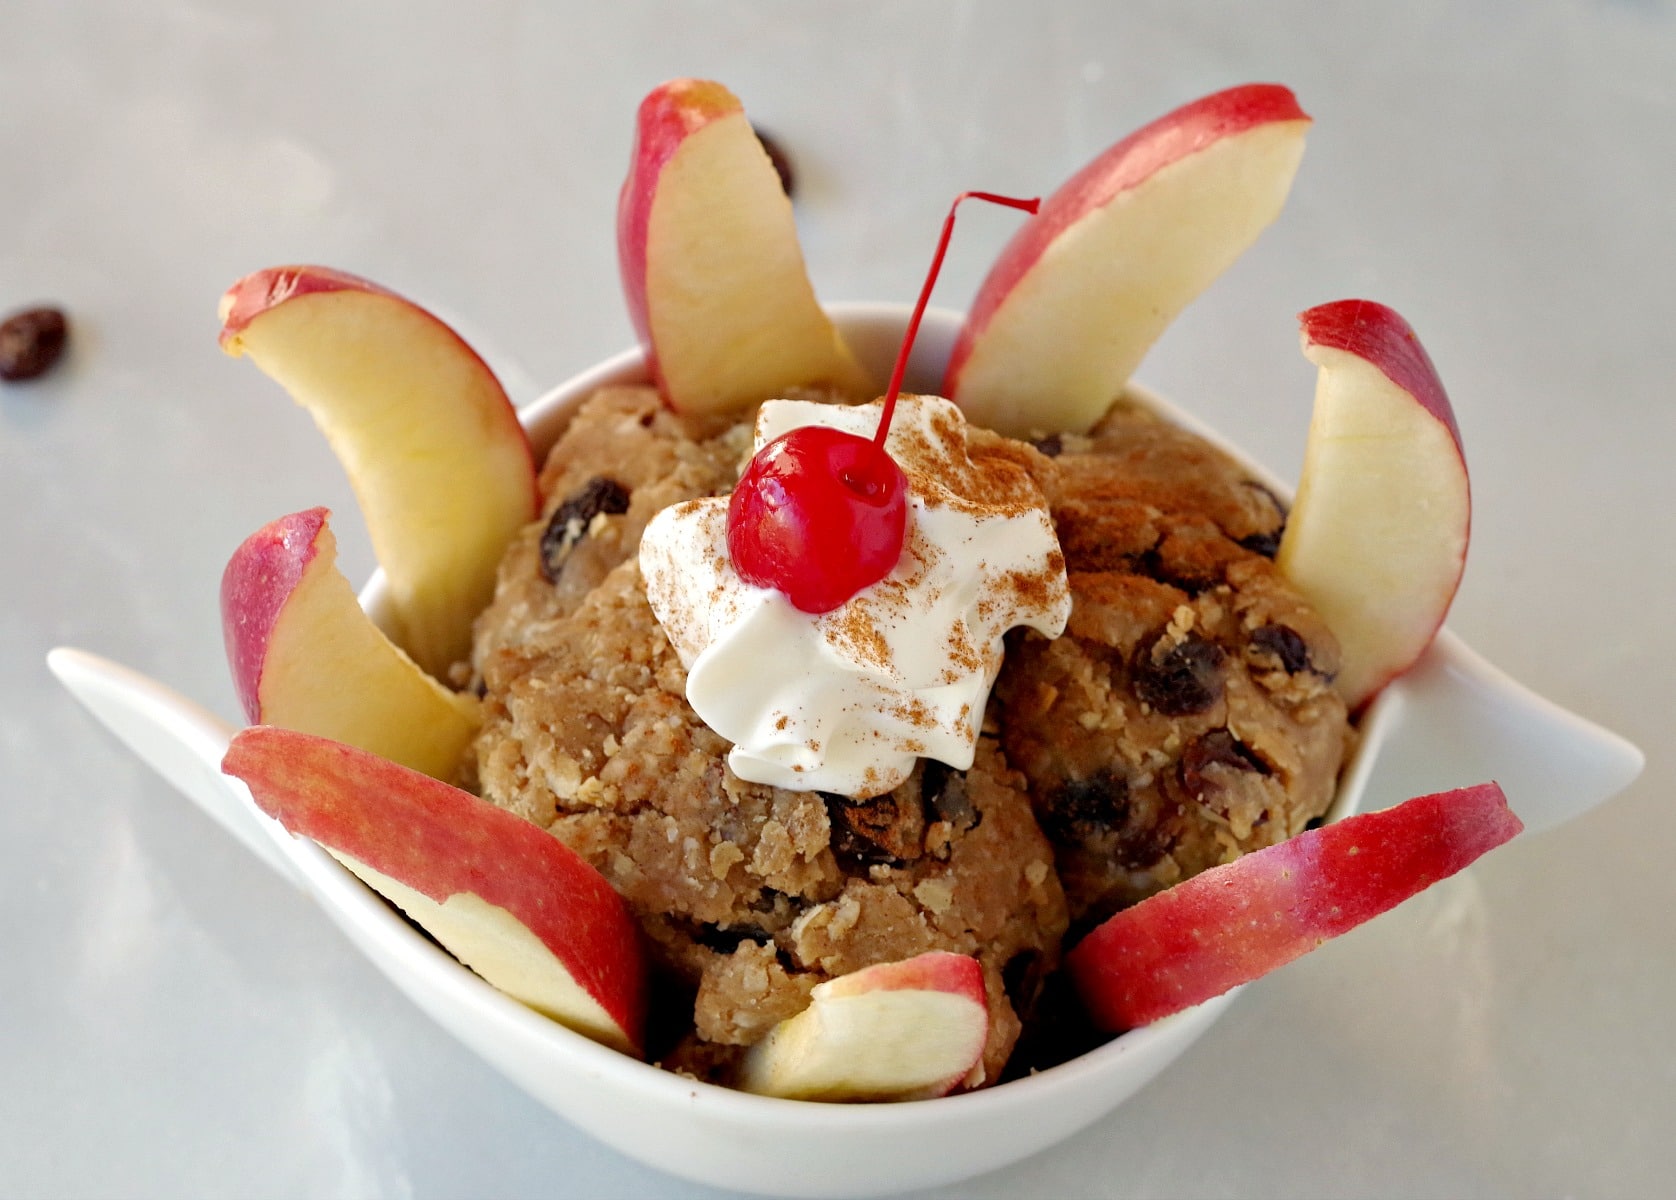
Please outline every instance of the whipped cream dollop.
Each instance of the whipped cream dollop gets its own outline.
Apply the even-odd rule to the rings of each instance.
[[[883,794],[907,779],[918,756],[933,757],[959,770],[970,767],[989,690],[1001,666],[1005,631],[1024,624],[1054,638],[1063,632],[1072,606],[1062,556],[1044,497],[1021,465],[999,449],[969,453],[968,428],[958,408],[941,398],[903,395],[885,445],[909,481],[907,540],[895,570],[830,613],[799,612],[781,592],[744,582],[731,565],[727,543],[728,498],[693,500],[661,511],[646,529],[638,556],[650,605],[687,670],[687,700],[710,728],[734,744],[728,762],[741,779],[797,790],[821,790],[859,797]],[[851,406],[775,399],[758,410],[753,452],[797,426],[821,424],[871,438],[881,417],[881,403]]]

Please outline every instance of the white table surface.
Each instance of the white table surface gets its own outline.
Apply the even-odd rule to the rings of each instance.
[[[548,1114],[439,1031],[354,953],[311,905],[144,769],[49,679],[42,657],[53,644],[78,644],[130,663],[233,717],[215,605],[221,566],[242,537],[274,516],[322,502],[336,508],[350,576],[372,566],[346,482],[307,417],[256,371],[217,351],[215,301],[229,281],[262,264],[315,260],[367,274],[439,309],[482,347],[519,401],[632,340],[617,284],[612,220],[637,99],[666,76],[704,74],[727,82],[797,161],[805,252],[823,298],[913,298],[947,202],[961,188],[1040,192],[1141,121],[1208,90],[1254,78],[1288,82],[1318,121],[1288,211],[1154,349],[1140,374],[1290,478],[1300,461],[1314,372],[1296,351],[1295,312],[1349,294],[1388,301],[1419,329],[1452,392],[1474,471],[1474,548],[1451,626],[1510,674],[1647,747],[1648,771],[1624,796],[1559,832],[1514,842],[1459,878],[1260,983],[1165,1078],[1061,1148],[939,1196],[1652,1196],[1676,1188],[1676,915],[1671,596],[1676,590],[1676,8],[1667,0],[1453,4],[911,3],[387,3],[8,0],[0,26],[0,311],[50,299],[72,314],[75,349],[55,376],[0,395],[0,1196],[713,1196],[605,1150]],[[937,299],[962,306],[1015,217],[970,208]]]

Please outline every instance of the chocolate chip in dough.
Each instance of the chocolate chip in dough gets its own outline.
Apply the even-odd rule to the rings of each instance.
[[[788,197],[794,195],[795,175],[789,159],[777,140],[760,129],[755,129],[757,137],[780,179],[784,191]]]
[[[592,522],[600,515],[619,515],[626,512],[629,506],[629,490],[615,480],[601,475],[591,479],[559,505],[554,511],[540,540],[540,567],[543,578],[555,583],[573,549],[587,534]]]
[[[1226,728],[1208,731],[1193,740],[1183,752],[1179,765],[1181,782],[1188,793],[1198,799],[1216,786],[1208,773],[1211,767],[1220,766],[1239,771],[1269,774],[1268,768]]]
[[[1237,539],[1238,544],[1244,548],[1272,560],[1276,557],[1285,527],[1288,514],[1287,506],[1271,489],[1255,481],[1247,480],[1244,485],[1267,499],[1276,512],[1276,522],[1270,529],[1252,533]]]
[[[883,865],[899,866],[919,856],[921,847],[915,826],[923,823],[910,820],[899,805],[895,793],[888,793],[862,800],[827,792],[818,792],[826,805],[831,829],[831,848],[840,861],[855,866]]]
[[[1289,674],[1296,674],[1312,668],[1308,645],[1300,634],[1286,625],[1270,623],[1261,627],[1252,633],[1250,641],[1254,650],[1271,654],[1278,659],[1283,669]]]
[[[1127,778],[1107,769],[1083,780],[1069,780],[1045,798],[1038,808],[1037,815],[1044,832],[1055,842],[1081,842],[1101,832],[1121,828],[1128,818],[1129,788]]]
[[[1137,696],[1155,711],[1168,716],[1182,716],[1205,712],[1222,697],[1225,654],[1218,645],[1191,634],[1165,649],[1159,650],[1159,639],[1143,645],[1135,660],[1132,677]]]
[[[1237,544],[1243,548],[1271,560],[1276,557],[1284,527],[1280,526],[1272,530],[1249,535],[1238,539]]]
[[[40,307],[15,313],[0,324],[0,379],[10,382],[19,382],[36,378],[52,368],[60,360],[67,341],[68,323],[63,311],[52,307]]]
[[[721,954],[732,954],[747,941],[761,945],[762,931],[748,927],[728,926],[695,922],[693,933],[696,943]]]
[[[945,822],[955,830],[968,831],[978,826],[982,815],[974,806],[967,791],[965,772],[955,770],[937,760],[927,759],[922,763],[920,784],[922,804],[926,809],[928,818]]]
[[[1014,953],[1002,967],[1003,988],[1016,1013],[1023,1018],[1033,1011],[1047,976],[1047,964],[1041,950],[1027,949]]]

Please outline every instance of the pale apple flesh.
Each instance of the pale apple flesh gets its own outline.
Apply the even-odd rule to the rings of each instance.
[[[1353,711],[1420,657],[1443,622],[1462,578],[1471,526],[1470,484],[1454,413],[1436,371],[1409,325],[1388,307],[1368,301],[1348,300],[1313,308],[1301,315],[1303,353],[1320,368],[1298,492],[1276,557],[1277,566],[1322,615],[1341,643],[1343,664],[1335,684]]]
[[[496,567],[512,536],[539,511],[530,444],[505,393],[489,368],[451,329],[425,310],[378,285],[325,267],[298,266],[261,270],[238,282],[223,296],[221,345],[233,356],[247,355],[313,415],[347,471],[389,586],[393,638],[428,672],[441,679],[469,653],[470,623],[492,597]]]
[[[222,576],[220,599],[225,645],[236,691],[249,721],[304,731],[351,744],[442,780],[454,780],[463,755],[481,722],[476,698],[453,692],[426,674],[376,627],[361,608],[349,582],[336,567],[336,542],[323,507],[281,517],[250,536],[233,553]]]
[[[943,390],[977,423],[1016,438],[1087,429],[1109,408],[1150,346],[1183,308],[1231,265],[1279,214],[1299,165],[1310,120],[1287,88],[1254,83],[1213,94],[1167,114],[1106,150],[1059,189],[1009,242],[981,286],[948,363]]]
[[[222,769],[245,782],[260,807],[292,832],[320,843],[490,984],[582,1034],[628,1053],[640,1053],[646,1005],[646,972],[638,928],[617,893],[593,867],[550,833],[471,794],[353,747],[297,731],[257,725],[234,736]]]
[[[619,198],[618,241],[621,272],[630,313],[666,402],[679,412],[710,412],[742,407],[796,387],[830,387],[855,398],[870,398],[874,387],[818,303],[806,271],[790,204],[777,173],[736,98],[718,83],[683,78],[660,85],[641,104],[630,168]]]
[[[815,986],[808,1009],[780,1023],[746,1053],[737,1082],[743,1090],[790,1099],[837,1101],[887,1101],[931,1098],[944,1095],[978,1073],[990,1025],[982,966],[971,956],[937,951],[896,962],[874,965]]]
[[[345,854],[333,851],[333,856],[366,884],[387,899],[452,953],[461,963],[510,996],[538,1012],[601,1043],[631,1054],[638,1054],[638,1047],[622,1022],[579,983],[563,961],[512,913],[469,892],[454,892],[441,903]]]
[[[1067,969],[1088,1014],[1099,1028],[1120,1031],[1148,1024],[1262,976],[1465,868],[1485,853],[1515,836],[1522,827],[1497,784],[1489,783],[1416,798],[1381,811],[1353,816],[1248,854],[1230,863],[1207,870],[1112,916],[1075,947],[1066,959]]]

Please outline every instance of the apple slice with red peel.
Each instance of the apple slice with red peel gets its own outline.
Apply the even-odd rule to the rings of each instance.
[[[1416,798],[1381,811],[1349,817],[1205,871],[1112,916],[1080,942],[1065,960],[1070,977],[1095,1025],[1114,1032],[1137,1027],[1210,999],[1281,966],[1462,869],[1522,830],[1498,785],[1489,783]]]
[[[1284,86],[1252,83],[1206,96],[1159,118],[1106,150],[1064,184],[1012,238],[982,284],[950,357],[943,387],[975,423],[1015,436],[1086,430],[1109,408],[1150,346],[1182,309],[1231,264],[1279,214],[1299,164],[1310,119]]]
[[[1356,710],[1421,656],[1444,621],[1462,576],[1469,539],[1471,509],[1469,479],[1454,413],[1434,367],[1410,326],[1393,310],[1369,300],[1342,300],[1301,313],[1303,351],[1320,369],[1299,487],[1277,555],[1277,567],[1317,609],[1341,642],[1343,664],[1335,683],[1351,709]]]
[[[970,956],[935,950],[903,961],[874,965],[815,986],[808,1009],[778,1024],[745,1055],[738,1084],[743,1090],[790,1099],[845,1101],[922,1099],[945,1095],[972,1073],[981,1060],[990,1025],[982,966]]]
[[[356,748],[293,730],[258,725],[234,736],[222,769],[245,782],[259,806],[289,830],[318,842],[493,986],[580,1033],[626,1052],[640,1053],[646,1001],[645,965],[636,924],[609,883],[573,850],[544,830],[475,796]]]
[[[617,247],[629,311],[666,402],[682,413],[724,410],[783,394],[789,386],[830,386],[861,399],[873,396],[873,385],[817,302],[805,268],[790,203],[776,171],[736,98],[719,83],[679,78],[656,87],[641,103],[630,167],[619,198]]]
[[[336,543],[325,508],[315,508],[273,521],[246,539],[229,559],[221,584],[221,609],[226,652],[238,695],[249,721],[304,731],[348,743],[443,780],[454,780],[463,753],[481,723],[477,699],[453,692],[432,679],[378,629],[361,608],[349,582],[336,567]]]
[[[531,447],[509,400],[490,369],[449,327],[420,307],[367,280],[323,267],[293,266],[261,270],[235,283],[222,298],[220,343],[231,356],[247,355],[313,415],[348,472],[389,586],[394,640],[438,679],[468,654],[471,622],[491,599],[498,562],[516,530],[539,512]]]

